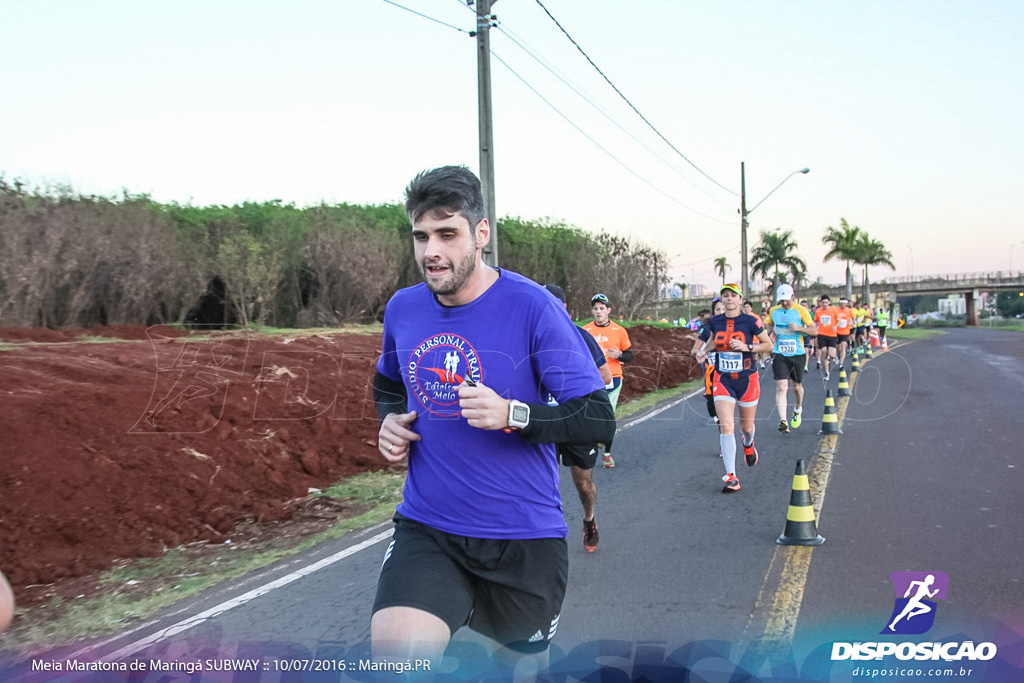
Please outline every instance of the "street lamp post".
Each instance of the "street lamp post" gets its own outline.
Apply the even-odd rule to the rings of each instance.
[[[741,216],[741,286],[745,296],[749,296],[748,263],[748,252],[747,235],[748,223],[747,216],[759,206],[791,177],[797,174],[804,174],[809,173],[810,169],[806,167],[789,174],[780,182],[763,198],[748,210],[746,206],[745,177],[745,164],[741,161],[741,206],[740,210]]]

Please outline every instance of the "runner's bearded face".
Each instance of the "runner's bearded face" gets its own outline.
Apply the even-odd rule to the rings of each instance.
[[[415,225],[413,231],[416,261],[426,284],[433,293],[440,296],[450,296],[459,292],[475,271],[477,260],[476,240],[467,219],[460,214],[455,214],[442,218],[428,212]]]

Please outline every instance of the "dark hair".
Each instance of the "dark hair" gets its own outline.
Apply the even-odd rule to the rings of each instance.
[[[555,284],[547,284],[543,286],[553,295],[560,300],[563,304],[566,303],[566,297],[563,289],[559,286]]]
[[[426,214],[432,212],[442,214],[460,214],[468,220],[471,232],[475,231],[476,225],[485,218],[484,203],[479,179],[466,166],[446,166],[420,172],[410,183],[405,191],[405,209],[410,221],[414,224]]]
[[[707,315],[711,315],[712,311],[709,309],[702,309],[698,312],[697,316],[698,318]]]

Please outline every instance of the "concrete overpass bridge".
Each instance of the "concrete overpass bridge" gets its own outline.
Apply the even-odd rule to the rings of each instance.
[[[930,295],[943,296],[961,294],[965,297],[967,313],[966,325],[978,325],[978,302],[981,294],[992,294],[1003,291],[1013,291],[1024,292],[1024,271],[993,271],[989,272],[959,273],[884,278],[876,282],[869,282],[871,304],[873,308],[894,306],[899,296]],[[701,309],[709,307],[715,295],[687,298],[664,299],[644,307],[645,314],[657,318],[675,319],[684,317],[691,318]],[[796,287],[797,298],[812,300],[826,293],[834,301],[847,294],[845,284],[837,285],[816,284]],[[865,286],[855,282],[852,289],[854,299],[865,299]],[[753,298],[757,300],[767,297],[761,287]]]

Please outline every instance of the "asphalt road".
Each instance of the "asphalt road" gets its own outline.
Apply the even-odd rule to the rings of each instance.
[[[552,655],[557,669],[580,678],[600,667],[615,680],[676,679],[684,664],[708,681],[746,670],[770,681],[802,673],[811,680],[849,679],[852,663],[828,663],[828,651],[836,641],[879,641],[895,604],[892,572],[944,572],[950,589],[935,611],[935,625],[923,639],[993,641],[1001,650],[995,660],[975,665],[975,674],[948,680],[998,680],[1024,673],[1024,506],[1020,444],[1024,441],[1024,337],[1017,333],[954,328],[940,337],[896,345],[871,359],[851,378],[853,397],[837,400],[842,435],[820,436],[826,385],[813,367],[807,376],[804,425],[790,434],[778,434],[770,369],[763,372],[756,438],[761,460],[754,469],[738,463],[742,491],[723,495],[717,434],[699,395],[630,421],[615,438],[615,469],[595,471],[601,544],[596,554],[582,551],[580,505],[568,477],[563,480],[564,505],[570,528],[570,582]],[[274,661],[356,660],[368,656],[369,607],[390,524],[324,546],[229,587],[222,587],[140,629],[107,642],[53,654],[55,658],[176,661],[246,658]],[[815,548],[780,546],[774,540],[785,530],[797,461],[803,459],[810,478],[818,531],[827,541]],[[465,680],[484,675],[490,655],[488,642],[463,628],[452,641],[448,670]],[[286,680],[291,675],[265,663],[245,680]],[[298,680],[347,680],[348,672],[298,676]],[[836,394],[837,371],[827,387]]]

